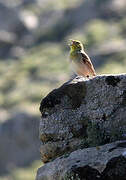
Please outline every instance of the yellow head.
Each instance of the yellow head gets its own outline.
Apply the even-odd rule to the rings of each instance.
[[[83,50],[83,45],[80,41],[76,40],[70,40],[70,44],[69,44],[71,51],[78,51]]]

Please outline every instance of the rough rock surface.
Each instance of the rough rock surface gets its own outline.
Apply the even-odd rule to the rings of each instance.
[[[71,153],[67,155],[62,156],[58,158],[53,161],[46,164],[38,170],[36,180],[85,180],[83,179],[92,180],[125,180],[126,178],[126,141],[118,141],[113,143],[104,145],[99,147],[99,148],[94,147],[90,148],[80,149]]]
[[[42,144],[40,149],[42,160],[43,162],[47,162],[65,153],[71,152],[80,148],[102,145],[108,143],[119,140],[122,140],[126,138],[126,75],[109,75],[107,76],[98,76],[90,80],[86,80],[82,77],[78,77],[66,83],[59,88],[52,91],[48,96],[43,99],[41,103],[40,110],[42,114],[42,118],[40,122],[40,137]]]

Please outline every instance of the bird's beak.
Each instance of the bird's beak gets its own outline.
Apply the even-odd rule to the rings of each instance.
[[[67,45],[72,46],[74,41],[71,39],[69,39],[69,44]]]

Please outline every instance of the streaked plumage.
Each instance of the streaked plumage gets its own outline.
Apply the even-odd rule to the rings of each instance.
[[[76,73],[81,76],[88,77],[92,76],[96,76],[95,70],[91,61],[87,54],[84,51],[84,50],[83,46],[81,42],[76,40],[71,40],[70,49],[71,49],[70,52],[70,60],[73,66]]]

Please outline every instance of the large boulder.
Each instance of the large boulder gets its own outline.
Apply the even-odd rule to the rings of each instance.
[[[118,17],[118,18],[123,16],[124,14],[125,16],[126,6],[125,0],[119,0],[121,1],[116,0],[112,0],[110,1],[106,0],[103,4],[100,0],[97,0],[96,4],[97,2],[98,4],[97,8],[100,12],[102,17],[107,18],[109,18]]]
[[[0,150],[0,174],[8,173],[12,169],[16,167],[26,166],[27,165],[31,164],[34,160],[39,159],[39,150],[38,152],[39,145],[38,134],[39,118],[36,116],[34,116],[24,112],[16,112],[11,115],[10,118],[6,119],[6,121],[0,123],[0,145],[1,143]],[[4,114],[1,113],[1,118],[3,119]]]
[[[29,32],[27,28],[21,18],[20,14],[20,10],[18,8],[12,7],[7,6],[6,3],[0,2],[0,47],[1,45],[0,53],[0,57],[5,58],[12,55],[10,51],[13,46],[18,46],[24,44],[21,42],[25,40]]]
[[[38,169],[36,180],[85,180],[83,179],[92,180],[125,180],[126,178],[126,141],[118,141],[113,143],[104,145],[97,148],[97,147],[88,148],[84,149],[80,149],[69,154],[67,154],[58,158],[51,162],[46,164],[42,167]]]
[[[59,88],[52,91],[41,102],[40,109],[42,116],[39,128],[39,135],[41,142],[40,152],[42,161],[46,163],[45,165],[38,170],[36,180],[81,180],[85,179],[104,180],[119,180],[126,180],[126,74],[122,75],[106,75],[100,76],[90,79],[86,79],[83,77],[77,77],[64,84]]]
[[[42,116],[40,123],[40,128],[39,134],[42,144],[40,149],[42,161],[47,162],[65,153],[71,152],[77,149],[82,148],[101,145],[112,142],[118,140],[122,140],[126,138],[126,75],[110,75],[108,76],[98,76],[90,80],[86,80],[82,77],[78,77],[66,83],[59,88],[54,90],[46,97],[42,100],[41,104],[40,109]]]

